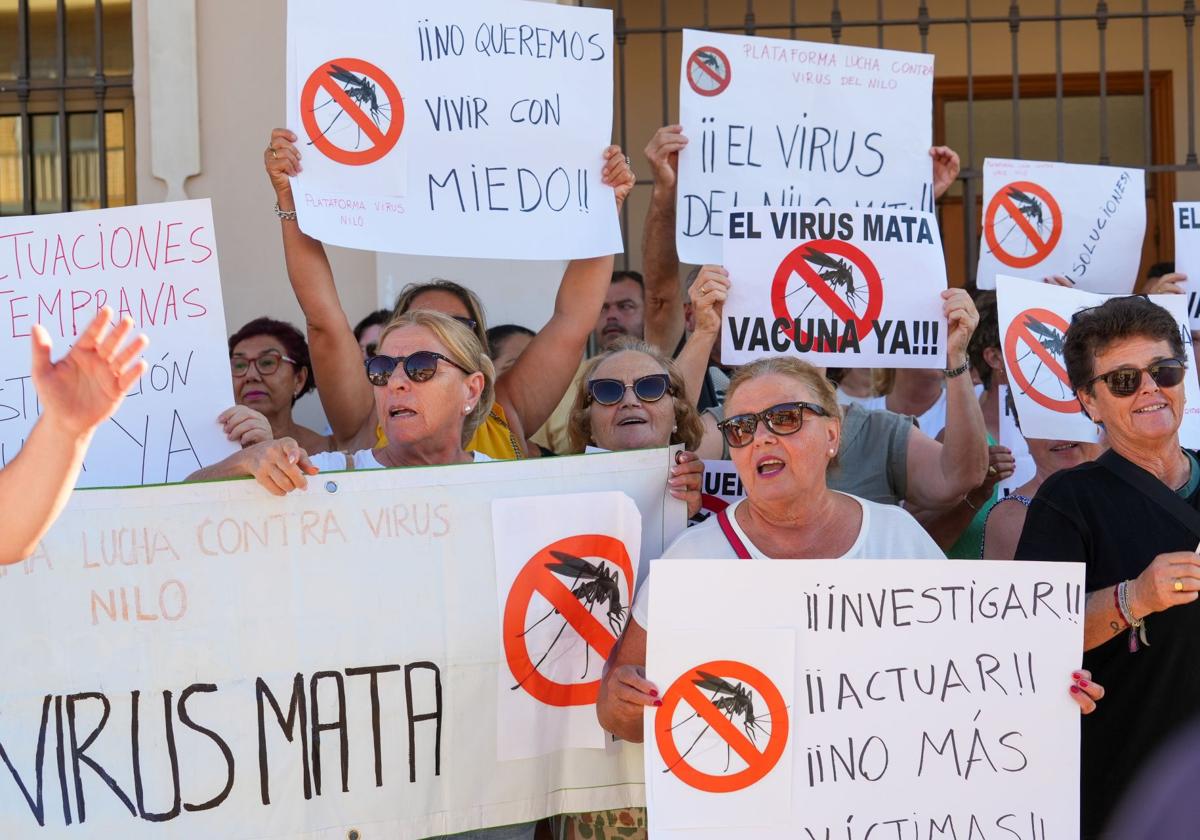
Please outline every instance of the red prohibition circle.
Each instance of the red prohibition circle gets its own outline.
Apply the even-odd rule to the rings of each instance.
[[[775,318],[792,321],[786,298],[788,282],[793,272],[798,274],[813,291],[830,309],[834,315],[845,323],[854,322],[859,340],[869,335],[882,310],[883,302],[882,280],[878,271],[866,254],[854,245],[841,240],[814,240],[798,246],[785,257],[776,271],[771,288],[772,310]],[[868,301],[863,317],[858,317],[851,308],[807,262],[804,257],[810,247],[848,260],[862,273],[866,282]],[[803,331],[795,337],[793,324],[782,332],[795,342],[804,343],[808,337]],[[836,348],[814,347],[813,352],[838,352],[846,339],[843,333]]]
[[[688,59],[685,71],[686,77],[692,90],[701,96],[710,97],[721,94],[728,88],[732,75],[732,67],[726,54],[718,48],[710,46],[703,46],[696,49]]]
[[[985,212],[984,223],[984,234],[990,251],[1001,263],[1014,268],[1027,268],[1038,264],[1054,250],[1062,234],[1062,214],[1059,204],[1047,190],[1038,184],[1027,181],[1015,181],[1001,187],[993,196]],[[994,230],[996,217],[1001,209],[1005,211],[1034,247],[1033,254],[1018,256],[1008,253],[997,239]],[[1009,193],[1010,188],[1042,200],[1049,210],[1051,217],[1051,230],[1049,236],[1043,240],[1041,235],[1023,214]]]
[[[312,144],[328,158],[343,165],[360,166],[378,161],[394,148],[402,133],[405,116],[402,98],[394,82],[375,64],[356,58],[338,58],[322,64],[308,78],[301,93],[300,104],[302,123]],[[373,144],[368,148],[357,150],[343,149],[330,141],[322,131],[315,110],[317,93],[322,90],[329,94]],[[391,118],[386,132],[381,131],[360,103],[353,100],[333,76],[338,69],[356,73],[376,84],[386,95],[391,108]]]
[[[1059,413],[1074,414],[1080,411],[1081,407],[1070,386],[1066,371],[1057,358],[1041,345],[1028,326],[1026,319],[1030,317],[1065,334],[1069,325],[1063,317],[1049,310],[1038,308],[1031,308],[1020,313],[1010,324],[1006,332],[1004,342],[1004,353],[1007,371],[1012,381],[1026,394],[1042,407]],[[1017,355],[1024,346],[1038,356],[1040,363],[1060,380],[1073,395],[1067,399],[1053,398],[1035,389],[1017,361]]]
[[[600,678],[586,683],[558,683],[541,674],[535,667],[529,651],[524,633],[529,606],[535,593],[542,595],[601,658],[606,661],[617,639],[608,627],[589,612],[569,589],[546,565],[557,561],[551,551],[564,552],[580,558],[599,558],[615,565],[622,572],[627,606],[631,607],[634,590],[634,573],[628,552],[623,542],[609,535],[587,534],[564,538],[544,547],[528,560],[517,576],[506,600],[502,624],[503,645],[510,672],[528,694],[540,702],[557,707],[590,705],[595,703],[599,695]]]
[[[780,691],[766,675],[752,666],[733,660],[718,660],[705,663],[684,673],[663,694],[662,703],[654,717],[655,739],[662,759],[673,774],[687,785],[704,792],[725,793],[744,789],[764,778],[777,764],[786,746],[789,727],[787,705]],[[676,709],[685,701],[748,765],[742,770],[728,775],[715,775],[696,769],[682,756],[674,739],[673,720]],[[771,729],[767,744],[760,750],[697,686],[704,674],[711,674],[723,679],[741,682],[763,699],[770,715]]]

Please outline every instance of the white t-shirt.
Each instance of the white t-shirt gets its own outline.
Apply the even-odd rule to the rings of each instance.
[[[346,462],[345,453],[334,451],[321,453],[309,456],[310,462],[322,472],[346,470]],[[353,458],[353,468],[357,470],[380,469],[385,468],[375,457],[373,449],[365,449],[355,452]],[[472,454],[475,463],[490,461],[494,459],[475,450]]]
[[[940,395],[933,405],[917,418],[919,429],[931,438],[935,438],[945,428],[946,419],[947,393],[944,387]],[[879,396],[860,403],[864,408],[871,410],[887,410],[886,396]]]
[[[929,535],[908,512],[897,506],[880,504],[848,494],[842,494],[859,503],[862,508],[862,520],[860,530],[852,546],[839,559],[945,559],[945,555]],[[737,559],[737,554],[722,530],[716,516],[712,516],[703,523],[688,529],[677,537],[663,552],[663,558],[710,559]],[[746,501],[741,499],[729,506],[726,511],[731,526],[753,558],[760,560],[770,559],[749,538],[740,526],[735,515],[735,509]],[[649,578],[636,593],[632,611],[633,619],[645,629],[648,618]]]

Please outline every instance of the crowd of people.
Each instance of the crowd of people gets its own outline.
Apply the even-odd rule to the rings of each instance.
[[[679,125],[660,128],[644,151],[654,183],[644,226],[642,271],[614,271],[613,256],[570,261],[546,325],[488,325],[477,295],[447,279],[413,283],[391,308],[354,318],[344,310],[323,244],[299,230],[290,180],[303,166],[294,132],[272,131],[263,162],[276,199],[289,280],[305,317],[304,330],[270,317],[256,318],[231,335],[228,348],[235,403],[217,418],[240,451],[195,473],[190,480],[251,476],[276,496],[300,489],[319,471],[451,464],[683,445],[666,481],[694,521],[663,556],[694,558],[942,558],[1083,562],[1088,593],[1083,664],[1063,689],[1083,710],[1083,836],[1096,838],[1147,760],[1185,724],[1200,699],[1193,652],[1200,652],[1200,556],[1200,459],[1179,444],[1187,358],[1171,314],[1143,297],[1118,297],[1076,316],[1065,338],[1065,368],[1084,411],[1103,431],[1103,445],[1030,438],[1017,453],[999,444],[1000,386],[1006,384],[994,293],[948,289],[942,296],[948,332],[943,370],[823,370],[797,358],[769,357],[736,369],[721,362],[721,309],[736,278],[715,264],[684,271],[675,249],[676,165],[688,139]],[[27,556],[67,497],[93,429],[111,415],[146,363],[137,360],[146,343],[104,311],[61,362],[51,364],[45,333],[35,330],[33,376],[44,412],[20,455],[0,475],[0,496],[26,525],[0,535],[0,562]],[[650,593],[643,583],[604,676],[596,712],[603,728],[623,739],[641,742],[644,708],[662,702],[645,662]],[[712,517],[701,510],[703,459],[730,459],[745,489],[745,498]],[[560,817],[565,837],[593,836],[599,824],[644,830],[646,813],[633,811]],[[602,151],[603,177],[620,209],[635,182],[630,159],[614,145]],[[936,196],[960,174],[957,154],[940,146],[929,153]],[[316,389],[329,429],[306,429],[292,414],[298,399]],[[459,835],[499,840],[535,836],[531,823]],[[1143,291],[1180,293],[1182,276],[1160,268]],[[1006,495],[999,488],[1024,457],[1032,460],[1033,476]]]

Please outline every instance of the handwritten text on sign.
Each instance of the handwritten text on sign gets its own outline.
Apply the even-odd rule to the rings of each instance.
[[[932,209],[930,146],[933,56],[927,55],[684,29],[680,89],[680,122],[690,143],[679,155],[679,186],[677,202],[677,247],[684,262],[719,263],[728,214],[734,207],[840,205]]]
[[[578,463],[518,462],[331,474],[310,482],[310,490],[277,500],[251,481],[78,493],[32,559],[0,572],[0,609],[22,636],[0,654],[0,751],[11,766],[0,774],[0,837],[165,837],[288,838],[369,825],[382,837],[415,838],[520,822],[555,813],[641,805],[641,749],[629,744],[583,750],[551,745],[544,757],[499,763],[495,685],[503,662],[492,546],[491,503],[498,498],[621,490],[635,501],[644,523],[642,551],[655,555],[684,522],[683,504],[665,498],[666,449],[583,458]]]
[[[1145,226],[1144,173],[1141,169],[988,158],[984,166],[983,219],[977,279],[978,288],[995,289],[997,274],[1041,280],[1050,275],[1067,276],[1079,289],[1107,293],[1130,293],[1136,280]]]
[[[721,356],[727,363],[742,364],[765,355],[793,354],[821,366],[945,368],[945,324],[940,294],[947,284],[938,228],[932,214],[908,211],[866,209],[844,210],[821,208],[761,208],[730,211],[723,261],[733,281],[724,312]]]
[[[601,184],[602,150],[610,143],[612,87],[612,12],[506,0],[456,0],[431,7],[374,0],[357,4],[352,15],[319,0],[289,0],[288,92],[289,124],[300,136],[304,170],[293,182],[300,224],[307,233],[332,244],[400,253],[499,258],[563,259],[612,253],[622,248],[612,191]]]
[[[47,215],[0,218],[0,466],[14,458],[41,411],[30,375],[30,337],[32,325],[40,323],[50,332],[55,358],[61,357],[102,306],[110,306],[118,319],[127,315],[152,340],[145,357],[151,366],[114,417],[97,431],[78,485],[85,487],[135,485],[176,481],[234,451],[214,419],[233,402],[215,238],[208,200]]]
[[[720,680],[693,680],[705,696],[731,699],[718,706],[729,743],[742,745],[752,767],[761,761],[768,771],[747,787],[730,787],[745,766],[719,746],[708,759],[711,775],[727,774],[729,792],[713,793],[668,766],[677,758],[648,736],[646,754],[651,816],[666,838],[708,837],[714,828],[750,840],[769,837],[968,836],[1075,837],[1078,833],[1079,710],[1067,694],[1070,672],[1080,664],[1084,604],[1083,569],[1076,564],[987,562],[964,565],[951,561],[727,561],[658,560],[652,569],[654,599],[648,638],[647,677],[662,687],[700,669]],[[769,766],[771,734],[786,720],[793,737],[790,755]],[[721,592],[722,635],[705,634],[712,592]],[[717,659],[747,663],[753,668],[696,668]],[[784,692],[785,710],[774,709],[768,701],[773,688]],[[765,803],[754,798],[758,786],[777,788]],[[778,661],[781,651],[791,657],[795,676]],[[786,793],[777,790],[781,778],[791,778]],[[788,627],[788,639],[771,638]]]

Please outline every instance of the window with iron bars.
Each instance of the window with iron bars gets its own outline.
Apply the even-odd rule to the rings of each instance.
[[[0,216],[48,213],[136,204],[132,72],[133,57],[131,0],[0,0]]]

